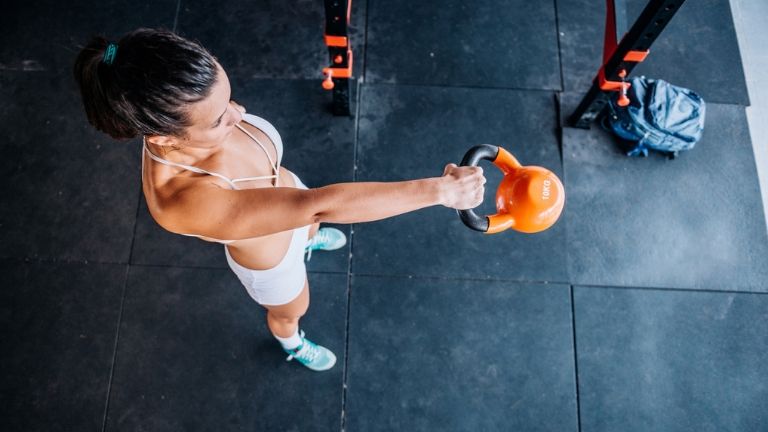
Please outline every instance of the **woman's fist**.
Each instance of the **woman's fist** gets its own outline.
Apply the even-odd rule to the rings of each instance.
[[[484,187],[486,180],[483,174],[483,168],[476,166],[465,166],[459,167],[452,163],[445,166],[444,172],[442,178],[442,183],[441,204],[447,207],[462,210],[470,209],[479,206],[482,202],[484,195]]]

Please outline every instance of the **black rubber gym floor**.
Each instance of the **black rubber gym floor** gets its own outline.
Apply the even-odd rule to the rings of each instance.
[[[745,112],[749,102],[728,0],[688,0],[653,47],[649,59],[635,71],[697,90],[708,102],[706,131],[695,149],[672,161],[657,156],[629,160],[597,125],[588,130],[561,127],[599,67],[605,5],[602,0],[431,2],[361,0],[353,2],[355,69],[353,117],[333,117],[328,110],[330,95],[319,86],[327,57],[323,39],[323,2],[82,1],[69,4],[49,1],[6,4],[0,17],[0,171],[1,175],[0,241],[0,415],[3,431],[341,431],[768,431],[765,403],[768,398],[768,239]],[[264,315],[226,265],[222,246],[166,233],[148,215],[140,190],[140,141],[116,142],[88,126],[70,70],[79,45],[96,32],[112,37],[141,26],[166,27],[200,41],[218,57],[232,80],[233,98],[278,127],[286,147],[284,163],[311,187],[346,181],[391,181],[441,175],[444,164],[458,161],[473,144],[503,145],[524,163],[549,167],[563,179],[568,195],[563,217],[551,230],[533,236],[510,232],[487,237],[464,228],[453,210],[435,207],[379,222],[342,227],[351,243],[339,252],[315,252],[308,265],[313,304],[302,323],[308,337],[334,350],[340,361],[330,372],[314,373],[286,359],[266,327]],[[487,163],[488,191],[481,212],[492,213],[492,198],[501,175]],[[643,8],[644,0],[628,0],[630,21]]]

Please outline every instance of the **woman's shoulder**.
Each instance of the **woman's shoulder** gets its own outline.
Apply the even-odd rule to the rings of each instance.
[[[275,127],[270,122],[263,118],[249,113],[243,113],[243,120],[249,124],[261,130],[268,135],[270,139],[274,142],[282,144],[281,138],[279,133]]]
[[[221,180],[211,176],[187,175],[178,175],[166,179],[162,182],[156,183],[145,178],[142,185],[142,189],[149,212],[159,224],[170,231],[176,232],[173,228],[176,224],[179,215],[185,213],[183,209],[189,201],[195,201],[208,194],[218,191],[226,191],[231,189]]]
[[[224,188],[230,187],[226,181],[206,171],[201,172],[197,170],[192,171],[190,166],[179,164],[168,164],[154,163],[146,157],[142,162],[142,183],[144,187],[145,195],[149,192],[159,196],[171,195],[176,191],[207,182],[212,182]],[[212,158],[206,165],[214,165],[218,162],[218,158]]]

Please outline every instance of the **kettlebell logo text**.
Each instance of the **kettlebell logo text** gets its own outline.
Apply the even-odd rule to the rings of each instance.
[[[551,190],[550,192],[551,181],[547,179],[543,181],[542,201],[543,200],[547,200],[550,198]]]

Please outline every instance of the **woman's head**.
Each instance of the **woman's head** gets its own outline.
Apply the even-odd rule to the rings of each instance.
[[[98,129],[117,139],[131,138],[141,134],[158,145],[189,145],[195,147],[209,147],[218,143],[231,131],[231,126],[239,120],[240,113],[229,104],[230,88],[226,74],[212,55],[200,45],[168,31],[149,29],[139,29],[124,35],[107,53],[109,44],[106,39],[99,37],[93,38],[77,57],[74,69],[75,78],[79,84],[88,120]]]

